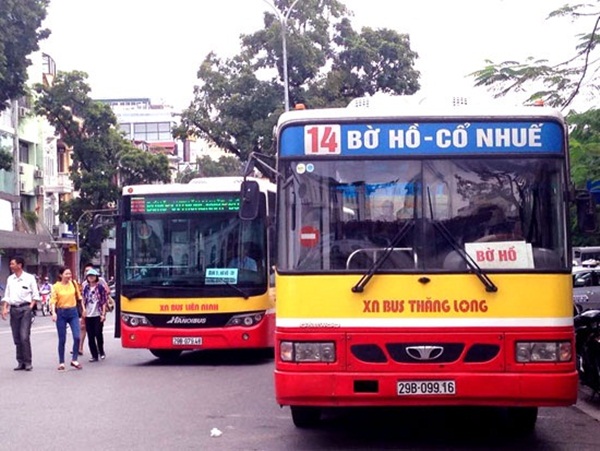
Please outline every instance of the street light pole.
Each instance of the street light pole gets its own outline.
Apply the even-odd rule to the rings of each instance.
[[[79,279],[80,275],[80,259],[81,255],[80,246],[80,241],[79,224],[82,219],[89,214],[94,213],[110,212],[114,212],[114,209],[98,209],[96,210],[84,210],[75,223],[76,252],[76,271],[75,278]]]
[[[289,85],[288,72],[287,49],[286,38],[287,22],[293,9],[299,0],[295,0],[286,11],[284,16],[272,3],[266,0],[263,0],[275,13],[281,25],[282,45],[284,89],[284,100],[285,112],[289,111]]]

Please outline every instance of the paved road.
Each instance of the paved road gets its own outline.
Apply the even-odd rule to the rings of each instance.
[[[298,430],[293,425],[287,408],[280,409],[273,400],[272,361],[245,353],[225,352],[185,353],[177,365],[162,364],[145,350],[124,350],[107,329],[107,358],[105,362],[87,363],[87,352],[83,370],[56,371],[56,335],[54,325],[49,318],[39,318],[33,326],[34,370],[30,372],[14,372],[14,348],[7,323],[0,321],[0,377],[2,381],[0,435],[0,450],[63,450],[67,449],[106,450],[376,450],[390,449],[431,450],[451,449],[570,450],[600,450],[600,428],[596,419],[576,407],[541,410],[536,432],[531,438],[508,438],[500,426],[502,421],[497,412],[465,409],[348,410],[328,412],[321,427],[314,430]],[[600,404],[580,402],[582,406],[597,417]],[[223,435],[211,437],[211,429],[218,429]]]

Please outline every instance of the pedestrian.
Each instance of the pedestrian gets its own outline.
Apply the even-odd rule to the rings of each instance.
[[[79,355],[84,355],[84,345],[87,331],[85,319],[81,318],[80,319],[81,338],[79,350]],[[93,264],[88,263],[84,266],[83,271],[84,279],[82,284],[80,288],[82,293],[86,282],[86,276],[87,272],[91,269],[95,269]],[[103,277],[99,277],[99,283],[103,285],[108,292],[111,292],[107,282]]]
[[[81,317],[85,317],[79,286],[72,278],[72,273],[70,269],[64,266],[59,269],[59,274],[60,280],[53,285],[51,295],[51,309],[52,319],[56,324],[58,335],[58,349],[59,363],[58,370],[61,371],[65,370],[65,353],[66,335],[67,323],[71,329],[73,340],[72,357],[71,366],[77,369],[83,369],[78,360],[80,341],[80,324],[77,305],[81,307],[83,312]]]
[[[7,280],[6,287],[2,301],[2,310],[1,315],[3,320],[6,320],[10,308],[10,324],[14,343],[16,347],[16,358],[18,365],[13,369],[16,371],[23,370],[28,371],[32,371],[32,354],[30,338],[31,334],[32,312],[33,307],[40,298],[35,277],[23,270],[25,263],[23,257],[17,256],[10,259],[9,263],[9,267],[12,273]]]
[[[89,362],[97,362],[99,358],[105,360],[103,333],[103,325],[106,315],[106,308],[109,294],[106,288],[100,281],[100,273],[96,270],[92,268],[87,270],[85,280],[83,284],[83,301],[85,309],[85,323],[87,331],[89,348],[91,355]]]

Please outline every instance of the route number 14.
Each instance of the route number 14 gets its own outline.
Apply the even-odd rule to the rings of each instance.
[[[324,155],[341,154],[341,129],[340,125],[311,125],[304,128],[305,155]]]

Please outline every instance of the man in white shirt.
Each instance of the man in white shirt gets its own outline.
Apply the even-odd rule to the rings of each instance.
[[[30,338],[31,330],[32,309],[40,298],[37,282],[34,276],[24,271],[23,268],[25,263],[23,258],[18,256],[11,259],[9,263],[9,267],[13,274],[8,277],[4,294],[2,301],[2,308],[1,315],[3,320],[6,320],[10,308],[10,322],[14,343],[16,347],[16,358],[19,365],[13,369],[16,371],[23,370],[28,371],[32,371],[32,355]]]

